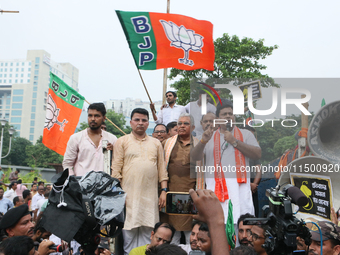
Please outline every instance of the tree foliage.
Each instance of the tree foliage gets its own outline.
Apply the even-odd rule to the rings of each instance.
[[[37,141],[35,145],[31,145],[26,147],[27,165],[31,167],[52,167],[48,164],[50,163],[56,163],[58,164],[62,163],[63,157],[63,156],[46,147],[42,142],[42,135]]]
[[[106,118],[109,119],[115,124],[122,130],[127,134],[128,134],[131,132],[131,128],[128,126],[126,126],[126,121],[124,116],[122,115],[124,114],[119,114],[110,109],[111,110],[108,110],[106,114]],[[123,134],[107,120],[106,119],[105,123],[107,127],[107,131],[113,134],[118,138],[122,136]],[[80,126],[79,130],[83,130],[87,128],[89,123],[83,122],[80,125]]]
[[[264,81],[261,85],[264,87],[272,86],[279,87],[267,74],[261,74],[267,67],[259,62],[271,55],[274,50],[278,48],[278,45],[270,46],[264,46],[264,38],[257,41],[246,37],[242,39],[235,35],[230,36],[226,33],[220,38],[217,38],[214,43],[215,47],[215,56],[214,71],[209,71],[202,69],[187,71],[176,69],[172,69],[168,78],[173,79],[180,75],[180,79],[172,84],[171,87],[175,88],[178,92],[178,103],[184,105],[188,103],[190,99],[190,80],[195,78],[202,79],[203,77],[212,78],[230,78],[235,79],[246,78],[250,80],[260,79]]]

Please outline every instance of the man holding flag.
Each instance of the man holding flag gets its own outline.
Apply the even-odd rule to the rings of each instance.
[[[103,171],[104,163],[104,158],[102,146],[102,140],[108,140],[107,150],[113,150],[113,146],[117,139],[114,135],[101,129],[101,126],[105,119],[106,110],[103,103],[93,103],[88,108],[88,122],[89,128],[72,135],[69,139],[64,157],[63,164],[64,169],[68,168],[71,175],[82,176],[91,170],[98,171]]]

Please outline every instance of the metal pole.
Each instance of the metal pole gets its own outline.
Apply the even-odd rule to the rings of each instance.
[[[4,126],[2,126],[1,136],[1,140],[0,153],[0,166],[1,164],[2,154],[3,142],[3,138]]]

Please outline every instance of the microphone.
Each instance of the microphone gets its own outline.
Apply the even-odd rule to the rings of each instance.
[[[231,123],[229,122],[227,122],[226,127],[227,127],[227,131],[231,131]]]
[[[301,190],[297,187],[290,184],[289,184],[285,186],[283,190],[287,196],[291,197],[293,203],[299,206],[304,206],[308,203],[308,199]]]
[[[48,247],[50,248],[48,249],[55,250],[57,252],[63,252],[64,251],[62,247],[62,245],[52,245]]]

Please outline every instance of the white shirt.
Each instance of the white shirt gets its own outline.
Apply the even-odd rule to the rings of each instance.
[[[191,246],[190,244],[184,244],[186,245],[182,244],[177,245],[181,248],[188,254],[192,251]]]
[[[202,107],[198,105],[198,100],[193,102],[188,103],[185,107],[186,112],[192,115],[194,119],[194,123],[195,127],[194,131],[196,134],[195,136],[197,137],[202,135],[204,131],[203,132],[202,126],[200,122],[202,118]],[[210,103],[208,101],[207,106],[207,113],[210,112],[216,114],[216,107]]]
[[[241,184],[237,183],[236,171],[225,171],[224,174],[229,195],[229,199],[231,199],[233,206],[233,212],[234,224],[236,224],[238,219],[242,214],[249,213],[254,215],[254,210],[252,198],[252,194],[250,186],[250,172],[247,172],[247,183]],[[206,188],[210,190],[215,191],[215,180],[213,172],[208,172],[208,167],[214,166],[214,158],[213,154],[214,140],[214,134],[220,130],[216,130],[209,141],[206,145],[204,151],[206,155],[206,168],[202,170],[206,170],[205,175]],[[221,151],[221,165],[227,169],[227,167],[236,167],[235,156],[235,149],[230,143],[226,148],[225,145],[224,134],[220,134],[220,144],[222,148]],[[243,136],[243,142],[250,145],[254,146],[259,147],[259,146],[253,134],[249,131],[244,129],[240,129]],[[228,200],[221,202],[221,204],[224,212],[225,222],[227,221],[228,215]],[[245,156],[246,166],[249,166],[249,158]],[[234,135],[234,128],[231,133]]]
[[[171,122],[175,121],[177,122],[179,117],[181,114],[182,113],[186,113],[185,107],[180,105],[177,105],[175,104],[172,109],[169,105],[168,105],[158,112],[157,119],[155,122],[157,124],[162,124],[166,125]]]
[[[33,196],[31,206],[33,212],[35,209],[38,209],[37,203],[38,201],[43,199],[45,198],[44,195],[41,195],[38,193]]]
[[[102,130],[102,136],[98,148],[96,146],[88,135],[87,129],[86,129],[71,136],[68,142],[62,165],[63,165],[63,169],[69,168],[69,175],[84,176],[88,172],[93,170],[96,171],[104,171],[104,156],[102,146],[102,141],[105,140],[114,145],[117,139],[114,135],[108,132]]]
[[[37,206],[38,210],[37,214],[38,216],[41,211],[41,209],[42,205],[49,199],[43,198],[45,199],[41,199],[37,201]]]
[[[13,203],[13,199],[17,196],[16,192],[12,189],[9,190],[5,192],[3,197],[7,198],[8,199]]]

